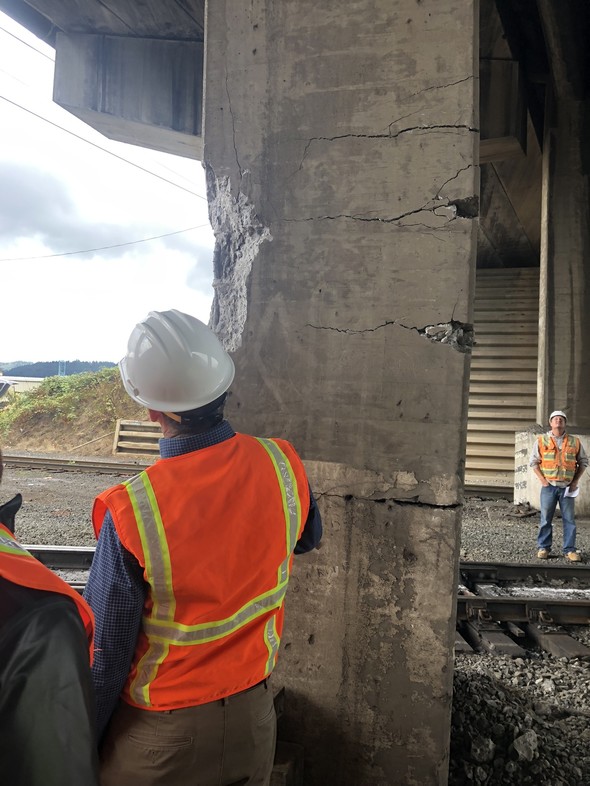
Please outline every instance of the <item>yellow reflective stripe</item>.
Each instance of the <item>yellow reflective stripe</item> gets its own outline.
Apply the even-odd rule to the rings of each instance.
[[[264,637],[269,655],[266,665],[264,674],[266,676],[272,672],[276,662],[280,641],[276,627],[276,615],[274,615],[266,622]]]
[[[150,640],[148,648],[137,664],[137,668],[136,675],[130,686],[130,694],[138,704],[143,704],[147,706],[151,704],[149,689],[157,675],[158,669],[168,654],[170,648],[167,644],[160,642],[154,642]]]
[[[151,613],[167,620],[173,620],[177,603],[173,591],[170,555],[161,516],[152,485],[146,472],[143,472],[128,481],[124,482],[134,513],[144,556],[146,574],[150,584],[153,607]],[[136,675],[130,686],[130,694],[138,704],[150,705],[150,686],[157,674],[158,670],[168,653],[168,646],[158,642],[152,642],[148,637],[148,648],[138,663]]]
[[[16,556],[35,559],[27,550],[11,537],[1,534],[0,537],[0,552]]]
[[[284,581],[281,585],[266,592],[246,604],[235,614],[223,620],[190,625],[162,620],[150,617],[144,619],[143,627],[145,632],[156,640],[182,646],[200,644],[216,640],[232,634],[253,620],[267,612],[281,606],[286,592],[288,581]]]

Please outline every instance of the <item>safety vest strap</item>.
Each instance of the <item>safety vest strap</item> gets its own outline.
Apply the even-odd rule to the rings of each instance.
[[[169,551],[164,528],[156,497],[148,475],[145,471],[123,483],[127,490],[134,513],[144,556],[147,578],[153,578],[151,585],[152,613],[154,617],[167,621],[173,620],[176,608],[176,602],[172,585],[172,571]]]

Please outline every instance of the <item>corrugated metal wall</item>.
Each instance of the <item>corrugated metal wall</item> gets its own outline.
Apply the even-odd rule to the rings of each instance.
[[[469,486],[487,486],[512,488],[514,472],[514,433],[536,422],[539,291],[539,268],[519,268],[515,269],[481,269],[477,271],[474,325],[476,345],[473,350],[470,381],[465,483]]]

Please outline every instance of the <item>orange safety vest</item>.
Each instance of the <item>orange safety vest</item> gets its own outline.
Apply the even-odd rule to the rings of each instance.
[[[121,696],[128,704],[150,710],[165,710],[202,704],[237,693],[264,680],[275,667],[283,624],[283,604],[292,564],[293,552],[305,524],[309,509],[309,487],[302,461],[288,442],[238,435],[213,446],[170,458],[162,459],[133,478],[106,491],[95,500],[92,519],[97,537],[108,508],[122,544],[139,561],[149,586],[132,666]]]
[[[541,460],[540,469],[547,480],[561,482],[572,482],[577,466],[577,458],[580,448],[580,440],[574,436],[564,434],[560,451],[551,434],[545,434],[538,437],[538,447]]]
[[[15,584],[33,589],[57,593],[72,599],[76,605],[84,626],[88,640],[90,665],[92,664],[93,652],[94,615],[88,604],[74,589],[35,558],[22,546],[18,542],[8,528],[0,523],[0,576],[5,579]]]

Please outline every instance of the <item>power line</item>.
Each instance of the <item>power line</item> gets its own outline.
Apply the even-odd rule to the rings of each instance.
[[[39,54],[46,58],[52,62],[54,62],[55,58],[48,55],[8,30],[0,25],[0,30],[10,36]]]
[[[35,256],[12,258],[0,258],[0,262],[30,261],[75,255],[113,249],[136,244],[155,240],[191,231],[209,226],[209,224],[204,224],[184,229],[138,240],[89,249],[51,254]]]
[[[1,99],[18,108],[69,134],[82,141],[140,170],[180,189],[205,201],[205,197],[189,189],[135,163],[113,152],[70,130],[27,108],[3,95],[0,95]]]

